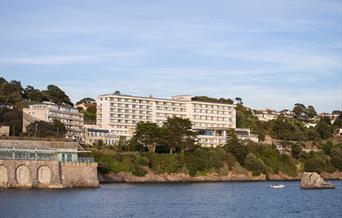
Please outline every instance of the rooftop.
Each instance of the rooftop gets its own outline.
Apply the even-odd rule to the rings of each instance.
[[[152,95],[148,97],[140,96],[129,95],[123,94],[118,94],[112,93],[114,94],[107,94],[99,95],[97,98],[97,99],[103,97],[109,97],[113,96],[120,97],[127,97],[136,98],[144,100],[150,100],[152,99],[157,100],[161,100],[177,102],[182,102],[189,101],[202,103],[211,104],[215,104],[228,105],[235,106],[235,104],[220,103],[216,103],[203,101],[195,101],[191,99],[191,95],[180,95],[172,96],[170,99],[166,98],[161,98],[153,97]]]

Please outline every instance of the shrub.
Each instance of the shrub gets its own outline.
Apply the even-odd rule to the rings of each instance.
[[[246,155],[245,163],[246,169],[252,171],[253,176],[257,176],[261,174],[262,173],[266,173],[267,168],[263,162],[263,161],[259,159],[252,153],[248,153],[247,157]]]
[[[185,154],[184,159],[187,169],[188,169],[191,176],[195,176],[197,174],[202,172],[206,172],[210,167],[209,168],[210,165],[208,155],[204,152],[200,150],[202,149],[197,149],[197,150]]]
[[[182,165],[183,165],[180,159],[180,155],[178,154],[157,154],[151,152],[145,153],[145,157],[149,160],[149,167],[157,173],[176,173],[182,170]]]
[[[295,157],[293,158],[298,159],[299,155],[302,151],[302,147],[298,144],[294,144],[293,146],[292,144],[291,151],[292,157]]]
[[[333,150],[332,148],[331,155],[331,162],[334,167],[341,171],[342,171],[342,149],[340,148],[334,148]]]
[[[321,173],[323,171],[324,167],[324,162],[320,159],[316,157],[315,157],[305,160],[304,165],[304,170],[308,172],[316,172]]]
[[[245,145],[238,143],[234,144],[226,145],[227,150],[236,157],[237,161],[242,165],[244,165],[244,162],[246,157],[248,153],[249,152],[247,147]]]

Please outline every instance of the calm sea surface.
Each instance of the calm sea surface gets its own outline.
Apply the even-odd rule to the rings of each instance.
[[[208,183],[151,184],[113,184],[103,185],[97,189],[40,190],[0,190],[0,217],[25,217],[29,218],[46,217],[66,217],[70,218],[79,217],[325,217],[342,217],[342,181],[332,181],[336,186],[336,190],[301,190],[298,182],[283,182],[288,188],[278,190],[270,188],[271,182],[258,182]]]

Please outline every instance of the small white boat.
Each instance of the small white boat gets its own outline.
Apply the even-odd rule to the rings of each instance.
[[[279,189],[287,187],[286,186],[282,184],[275,184],[270,186],[272,187],[270,188]]]

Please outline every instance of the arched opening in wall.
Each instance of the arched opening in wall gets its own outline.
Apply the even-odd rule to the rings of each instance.
[[[18,184],[29,184],[31,181],[30,171],[28,167],[24,165],[21,165],[17,167],[16,172],[16,180]]]
[[[47,166],[41,166],[38,170],[38,179],[39,183],[44,184],[50,184],[51,180],[51,171],[49,167]]]
[[[8,172],[6,167],[2,165],[0,165],[0,187],[6,186],[8,182]]]

